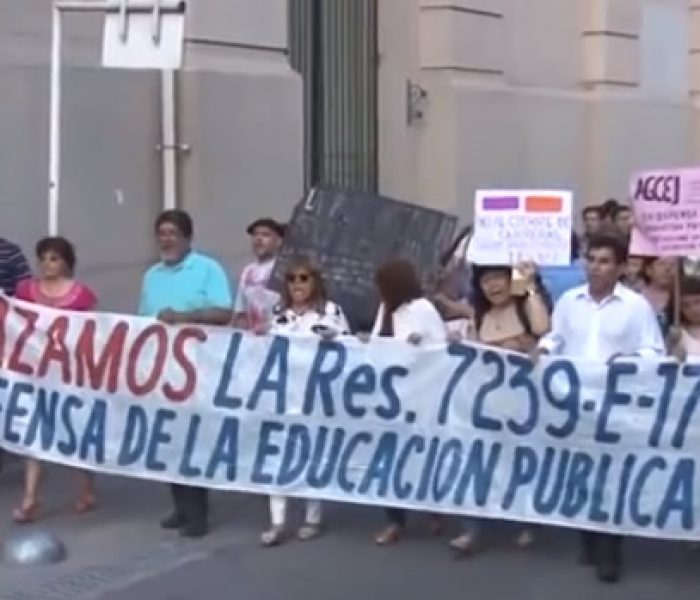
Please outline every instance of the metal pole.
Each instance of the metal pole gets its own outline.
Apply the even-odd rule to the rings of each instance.
[[[177,138],[176,129],[177,125],[176,110],[176,80],[174,71],[166,70],[161,72],[161,104],[162,138],[161,148],[162,158],[162,205],[163,210],[169,210],[177,208],[178,203],[177,198]]]
[[[152,37],[154,44],[159,45],[161,36],[161,4],[160,0],[154,0],[153,3],[152,26]]]
[[[61,108],[62,86],[62,19],[61,10],[54,5],[52,12],[52,36],[50,74],[50,109],[49,174],[48,221],[48,229],[49,235],[57,235],[59,230],[61,152]]]

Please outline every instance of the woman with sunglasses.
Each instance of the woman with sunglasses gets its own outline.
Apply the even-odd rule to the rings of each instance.
[[[36,246],[36,256],[38,260],[40,274],[38,278],[26,279],[18,285],[15,296],[18,299],[58,309],[77,311],[93,311],[97,304],[97,297],[89,287],[75,280],[73,276],[76,260],[74,246],[63,237],[47,237],[39,241]],[[40,504],[39,496],[42,471],[42,464],[34,459],[26,459],[24,496],[20,506],[14,510],[14,520],[19,524],[31,523],[36,519]],[[80,514],[93,510],[97,506],[92,475],[84,471],[77,471],[79,496],[75,506],[75,511]]]
[[[275,311],[270,333],[290,335],[318,335],[328,340],[340,335],[349,335],[349,328],[346,318],[340,306],[328,300],[325,285],[320,271],[308,258],[302,257],[294,261],[287,270],[281,304]],[[270,496],[271,527],[261,535],[261,543],[265,546],[273,546],[281,544],[285,538],[286,515],[288,499],[282,495]],[[321,535],[321,502],[316,500],[306,500],[305,522],[298,531],[297,536],[300,541],[309,541]]]

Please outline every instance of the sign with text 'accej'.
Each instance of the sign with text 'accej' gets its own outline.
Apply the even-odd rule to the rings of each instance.
[[[700,252],[700,168],[686,168],[684,169],[663,169],[641,172],[634,175],[630,182],[630,192],[634,221],[631,240],[630,252],[637,255],[654,256],[682,257]]]
[[[468,252],[468,259],[475,264],[513,265],[523,261],[533,261],[540,266],[561,266],[570,264],[573,194],[568,191],[528,190],[481,190],[476,192],[475,207],[475,233]]]
[[[116,0],[110,4],[105,14],[102,63],[106,68],[174,70],[182,68],[185,27],[185,12],[186,4],[181,0]]]

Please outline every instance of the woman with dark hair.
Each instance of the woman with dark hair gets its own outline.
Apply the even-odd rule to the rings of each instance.
[[[326,339],[331,339],[339,335],[349,335],[349,329],[347,321],[341,307],[329,300],[321,271],[307,257],[301,257],[292,262],[286,271],[281,305],[276,308],[269,333],[289,335],[318,335]],[[276,546],[284,541],[288,499],[281,495],[270,496],[270,505],[271,527],[261,535],[261,544],[265,546]],[[322,510],[320,500],[306,500],[305,523],[298,529],[297,538],[302,541],[308,541],[320,536]]]
[[[475,340],[483,344],[521,353],[528,353],[532,351],[541,337],[550,330],[551,301],[538,275],[535,265],[530,262],[518,266],[517,270],[523,279],[517,283],[522,284],[524,293],[520,294],[513,282],[513,268],[506,266],[476,266],[473,271],[473,286],[474,328]],[[477,520],[467,519],[462,534],[450,542],[450,547],[461,557],[473,552],[478,536],[479,524]],[[532,528],[525,528],[518,537],[517,544],[522,547],[530,545],[533,540]]]
[[[396,260],[385,263],[378,269],[375,280],[381,302],[371,337],[391,337],[414,345],[444,343],[447,339],[447,330],[436,308],[425,296],[416,270],[409,262],[402,260]],[[386,510],[388,525],[374,538],[378,545],[390,545],[398,542],[406,525],[406,510],[391,508]],[[439,530],[439,522],[436,516],[432,518],[432,528],[436,534]]]
[[[97,306],[97,297],[89,287],[75,280],[73,276],[76,263],[74,247],[69,241],[61,237],[48,237],[39,241],[36,246],[36,255],[39,265],[40,277],[20,281],[14,296],[18,299],[59,309],[78,311],[91,311]],[[20,524],[30,523],[36,519],[40,504],[39,495],[42,471],[41,463],[34,459],[26,459],[24,495],[20,506],[14,510],[14,521]],[[79,496],[75,506],[76,512],[83,513],[93,510],[96,505],[93,477],[88,472],[78,471],[78,480]]]
[[[664,337],[668,336],[673,320],[674,300],[673,295],[674,283],[678,265],[677,259],[666,257],[646,257],[644,261],[642,276],[645,282],[640,291],[641,295],[645,297],[656,313],[660,328]]]

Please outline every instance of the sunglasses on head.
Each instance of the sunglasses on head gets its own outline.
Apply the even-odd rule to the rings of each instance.
[[[288,283],[294,283],[298,282],[302,283],[306,283],[311,280],[311,276],[307,273],[289,273],[286,278]]]

